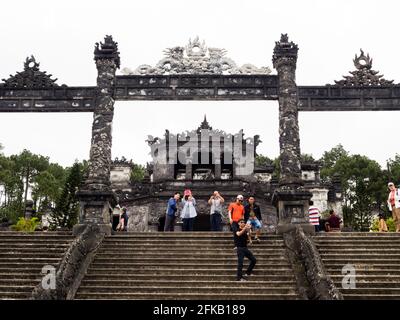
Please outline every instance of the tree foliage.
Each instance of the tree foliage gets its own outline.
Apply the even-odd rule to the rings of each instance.
[[[51,214],[50,225],[50,229],[71,229],[78,222],[79,212],[79,201],[76,195],[76,193],[83,182],[84,176],[84,170],[88,167],[81,163],[75,162],[73,166],[68,169],[68,174],[64,185],[62,191],[58,197],[56,204],[55,211]]]

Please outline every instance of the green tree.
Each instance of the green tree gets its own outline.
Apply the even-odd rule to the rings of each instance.
[[[301,154],[300,161],[302,163],[312,163],[316,161],[312,155],[310,154]]]
[[[139,182],[143,181],[145,175],[146,169],[143,165],[137,164],[133,164],[130,177],[131,182],[136,183],[134,182]]]
[[[75,162],[72,168],[68,169],[68,175],[66,179],[65,184],[61,193],[57,200],[55,209],[51,216],[51,229],[63,228],[70,229],[78,222],[79,210],[79,201],[76,195],[76,193],[83,181],[84,171],[85,165]]]
[[[46,170],[49,165],[49,157],[44,157],[40,155],[32,154],[29,150],[24,149],[21,154],[15,156],[11,156],[11,159],[15,162],[16,166],[16,171],[19,175],[21,179],[24,183],[24,204],[26,203],[27,199],[28,192],[30,185],[35,177],[42,171]]]
[[[273,177],[277,179],[279,179],[280,173],[280,166],[279,157],[272,159],[267,156],[266,156],[259,154],[258,153],[255,159],[255,165],[258,166],[263,166],[272,165],[274,166],[274,170],[272,174]]]
[[[400,184],[400,154],[396,154],[394,160],[391,159],[387,160],[387,169],[386,174],[388,182],[390,181],[394,182],[396,186],[399,186]]]
[[[365,156],[357,155],[350,155],[348,151],[344,150],[343,146],[339,145],[329,151],[325,152],[320,160],[322,164],[321,175],[323,179],[328,181],[332,179],[335,174],[339,174],[341,180],[343,200],[343,213],[346,226],[351,226],[356,230],[368,231],[373,213],[382,209],[385,182],[383,171],[378,163]]]

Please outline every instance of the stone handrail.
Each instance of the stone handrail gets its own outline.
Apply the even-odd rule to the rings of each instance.
[[[36,286],[32,293],[31,299],[36,300],[69,300],[73,299],[88,268],[94,257],[97,250],[103,241],[106,234],[99,225],[87,225],[81,234],[77,236],[75,240],[71,244],[63,257],[56,273],[55,285],[55,289],[44,289],[41,283]]]

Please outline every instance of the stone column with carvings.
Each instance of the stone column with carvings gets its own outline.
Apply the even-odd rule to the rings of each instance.
[[[279,187],[275,192],[273,196],[273,202],[277,208],[278,212],[279,220],[277,228],[277,233],[283,233],[294,229],[296,225],[301,224],[305,232],[313,233],[314,227],[309,224],[308,215],[308,202],[311,198],[312,194],[304,189],[301,177],[300,150],[300,144],[298,120],[298,92],[295,77],[296,66],[297,60],[298,46],[288,39],[287,34],[282,34],[280,41],[276,42],[273,58],[273,66],[277,70],[279,82],[279,123],[280,165],[281,173],[279,181]]]
[[[114,88],[116,70],[120,65],[120,59],[118,49],[117,42],[113,41],[112,36],[106,36],[103,44],[96,43],[94,54],[94,58],[98,72],[97,83],[97,89],[94,115],[92,129],[92,135],[88,175],[83,188],[77,193],[81,203],[80,224],[74,227],[74,233],[79,234],[87,224],[97,224],[103,226],[106,233],[111,233],[109,209],[109,203],[115,199],[115,195],[111,189],[110,177],[112,134],[112,126],[114,106],[113,92]]]

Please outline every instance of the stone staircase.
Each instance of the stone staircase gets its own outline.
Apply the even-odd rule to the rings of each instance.
[[[299,299],[295,279],[289,262],[286,257],[282,236],[270,235],[264,236],[260,244],[254,243],[250,248],[258,260],[253,274],[247,282],[235,282],[237,259],[231,232],[212,233],[208,232],[189,232],[162,233],[130,233],[106,237],[82,282],[74,299],[205,299],[209,300],[246,299]],[[249,263],[245,258],[244,271]]]
[[[0,231],[0,299],[29,299],[34,287],[39,284],[44,274],[40,273],[45,265],[51,265],[57,268],[57,266],[69,245],[74,238],[71,233],[65,232],[37,232],[30,234],[26,234],[18,232]]]
[[[327,272],[331,277],[337,287],[342,293],[345,299],[400,299],[400,233],[321,233],[313,238],[315,242],[320,254]],[[342,283],[343,276],[342,269],[345,264],[352,264],[355,268],[356,273],[354,289],[343,289]]]

